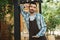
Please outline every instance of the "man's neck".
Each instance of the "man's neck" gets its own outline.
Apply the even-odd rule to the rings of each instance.
[[[30,16],[32,16],[36,13],[30,13]]]

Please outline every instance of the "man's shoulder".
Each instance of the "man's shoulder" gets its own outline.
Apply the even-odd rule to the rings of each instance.
[[[40,13],[35,14],[38,16],[42,16],[42,14]]]
[[[44,18],[44,16],[42,14],[38,13],[37,12],[36,17],[39,19]]]

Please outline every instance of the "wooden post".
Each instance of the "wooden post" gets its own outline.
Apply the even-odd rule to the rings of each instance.
[[[38,0],[39,2],[39,13],[41,13],[41,6],[42,0]]]
[[[19,17],[20,19],[19,14],[20,14],[19,11],[20,11],[18,7],[18,0],[13,0],[14,6],[14,40],[20,40],[20,26],[19,22],[20,24],[20,20]]]

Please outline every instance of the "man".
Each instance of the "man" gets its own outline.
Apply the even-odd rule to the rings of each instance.
[[[46,40],[45,34],[46,30],[46,24],[45,24],[43,16],[39,13],[35,12],[37,11],[37,6],[35,2],[31,2],[30,5],[29,12],[31,13],[24,14],[23,12],[22,16],[23,15],[27,25],[27,27],[29,31],[29,40]]]

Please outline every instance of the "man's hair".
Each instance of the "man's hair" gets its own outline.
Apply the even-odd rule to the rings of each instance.
[[[28,3],[30,2],[26,2],[23,4]]]
[[[30,4],[35,4],[37,6],[36,2],[32,1],[31,0]]]

